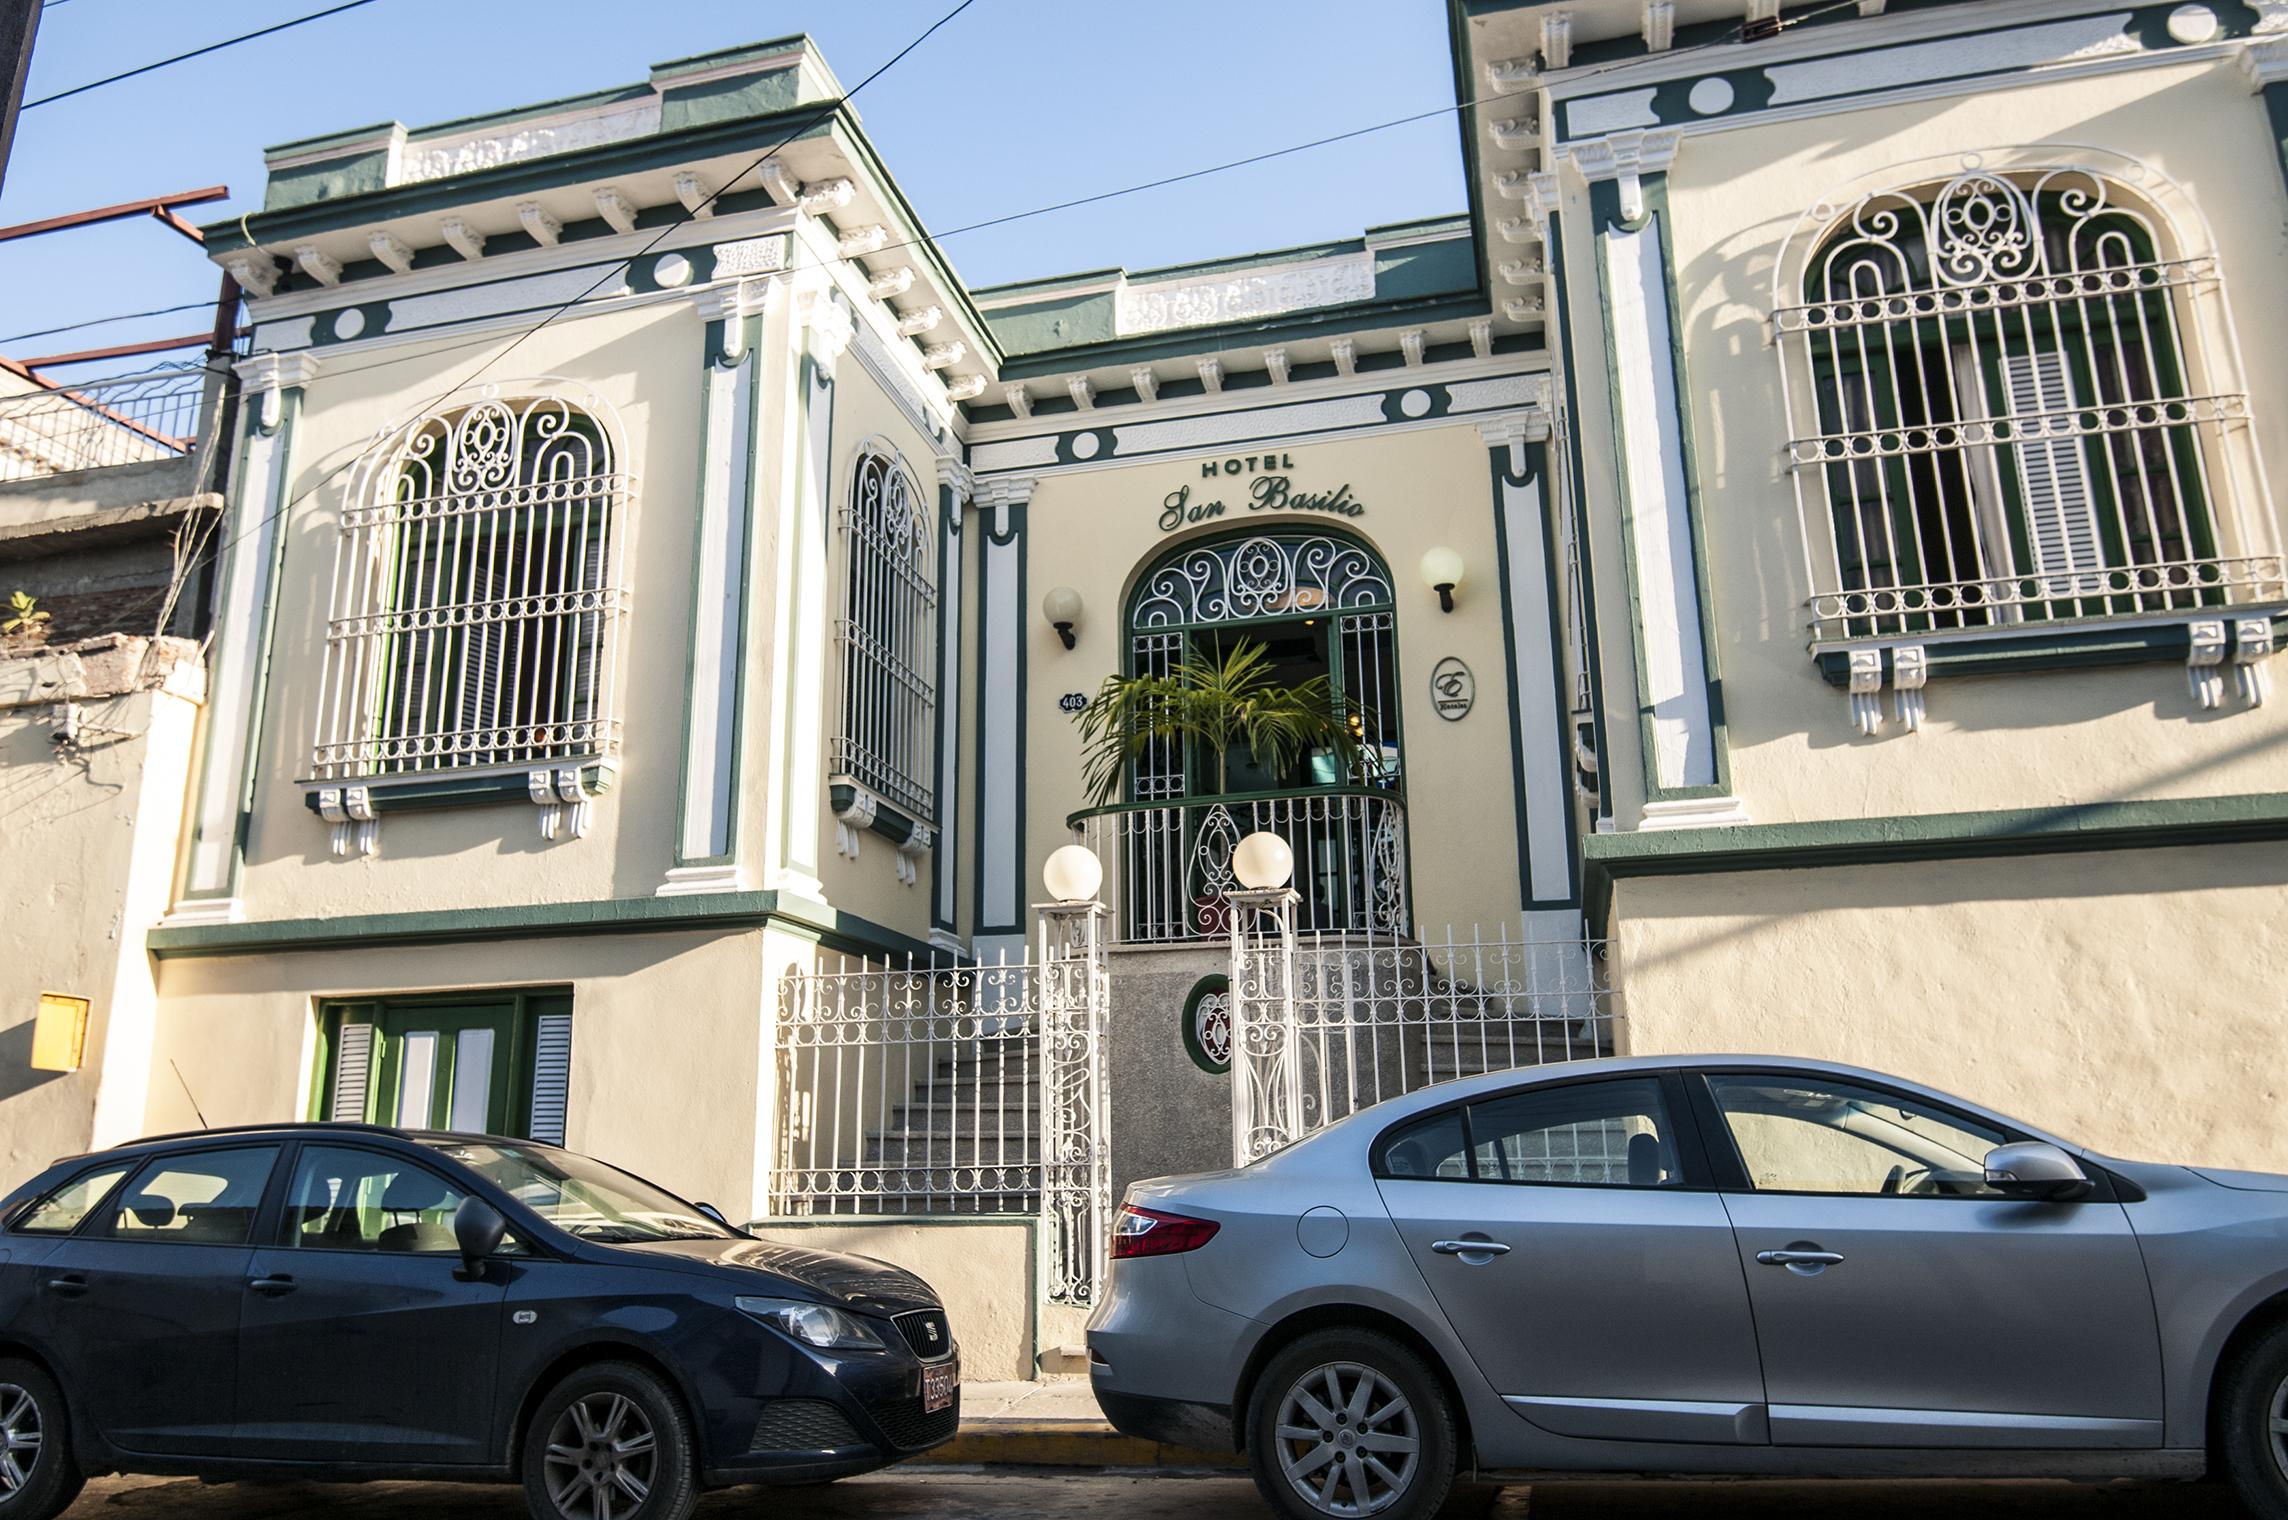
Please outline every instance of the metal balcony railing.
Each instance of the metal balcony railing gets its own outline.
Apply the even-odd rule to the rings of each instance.
[[[1076,812],[1067,819],[1077,839],[1105,863],[1105,892],[1122,943],[1174,943],[1221,938],[1228,930],[1226,895],[1235,885],[1232,851],[1247,834],[1269,830],[1285,840],[1293,853],[1298,927],[1307,931],[1404,935],[1411,930],[1404,801],[1394,792],[1372,788],[1329,788],[1306,791],[1250,793],[1111,805]]]
[[[15,394],[0,394],[0,481],[32,479],[74,471],[179,458],[191,452],[195,442],[206,370],[189,368],[53,386],[18,380],[18,384],[39,385]]]

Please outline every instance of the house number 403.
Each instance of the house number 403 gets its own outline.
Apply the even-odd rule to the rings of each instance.
[[[1090,700],[1087,694],[1082,692],[1069,692],[1062,695],[1059,699],[1058,705],[1061,711],[1068,714],[1076,714],[1086,709]]]

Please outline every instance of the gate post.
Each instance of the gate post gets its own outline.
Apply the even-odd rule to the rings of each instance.
[[[1042,1207],[1045,1223],[1046,1280],[1050,1302],[1086,1306],[1095,1304],[1105,1273],[1111,1199],[1111,1120],[1105,1076],[1105,1032],[1107,1012],[1106,906],[1092,899],[1038,904],[1039,946],[1036,968],[1042,1077]]]
[[[1237,889],[1227,892],[1231,963],[1229,977],[1232,1030],[1231,1084],[1234,1166],[1244,1165],[1302,1137],[1304,1131],[1299,1033],[1294,999],[1295,911],[1300,895],[1289,886]]]

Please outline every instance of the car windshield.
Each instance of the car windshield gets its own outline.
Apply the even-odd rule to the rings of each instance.
[[[488,1142],[444,1141],[435,1149],[485,1177],[544,1219],[568,1233],[591,1240],[613,1243],[732,1237],[735,1233],[681,1200],[629,1174],[589,1158],[557,1149]]]

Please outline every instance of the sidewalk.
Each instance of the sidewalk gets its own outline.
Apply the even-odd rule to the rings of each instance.
[[[1025,1382],[963,1384],[962,1423],[956,1439],[920,1460],[932,1463],[1009,1467],[1239,1469],[1245,1460],[1233,1451],[1201,1451],[1120,1435],[1104,1420],[1085,1376]]]

